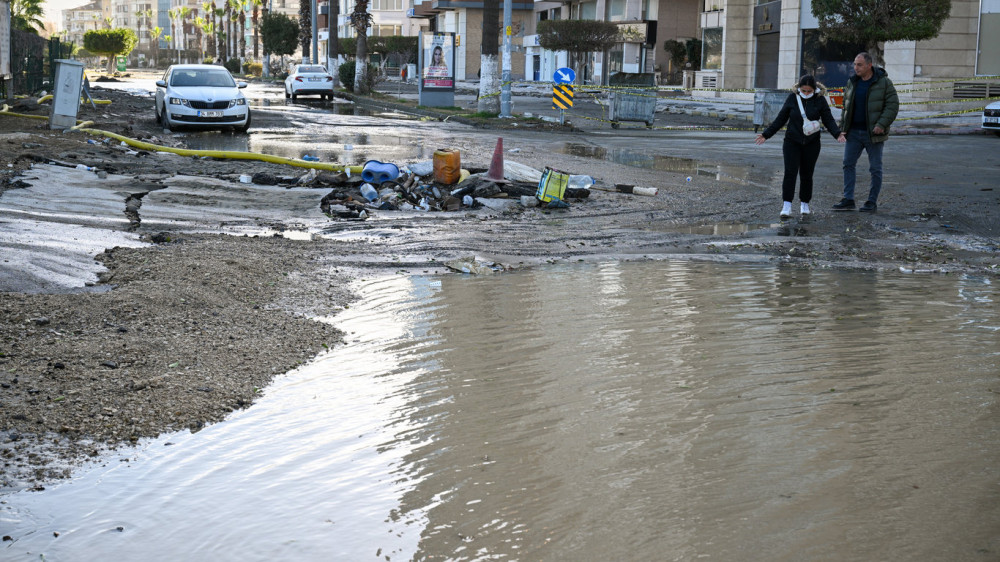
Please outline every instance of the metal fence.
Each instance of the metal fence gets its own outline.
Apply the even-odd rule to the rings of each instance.
[[[52,61],[63,58],[70,58],[73,48],[72,43],[62,43],[58,37],[47,39],[28,32],[11,29],[11,81],[9,82],[10,92],[2,92],[7,97],[14,95],[28,95],[49,89],[54,80],[55,65]]]

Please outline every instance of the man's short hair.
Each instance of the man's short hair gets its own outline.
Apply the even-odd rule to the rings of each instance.
[[[868,64],[873,64],[873,59],[869,53],[867,52],[862,52],[857,55],[863,58]]]

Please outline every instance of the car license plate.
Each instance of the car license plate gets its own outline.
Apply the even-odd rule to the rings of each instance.
[[[312,77],[308,78],[308,81],[313,82],[317,82],[322,81],[322,78],[316,77]]]
[[[221,111],[198,111],[198,116],[201,117],[212,118],[223,117],[223,112]]]
[[[984,117],[983,122],[986,123],[992,123],[997,124],[995,123],[1000,123],[1000,117]]]

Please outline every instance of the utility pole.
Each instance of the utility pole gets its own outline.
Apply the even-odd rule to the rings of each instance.
[[[511,118],[511,63],[512,19],[512,0],[504,0],[504,27],[502,57],[501,90],[501,107],[500,118]]]
[[[318,0],[311,0],[311,17],[312,39],[312,49],[313,61],[309,62],[319,63],[320,58],[318,51]]]

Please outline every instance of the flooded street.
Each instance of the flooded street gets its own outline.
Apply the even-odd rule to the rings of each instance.
[[[4,560],[575,560],[988,560],[1000,553],[999,291],[992,278],[969,275],[934,276],[670,260],[635,263],[615,261],[541,267],[496,277],[397,275],[359,282],[364,298],[330,321],[347,333],[347,342],[275,381],[256,404],[198,432],[170,434],[112,455],[41,492],[23,491],[4,497],[0,510]]]

